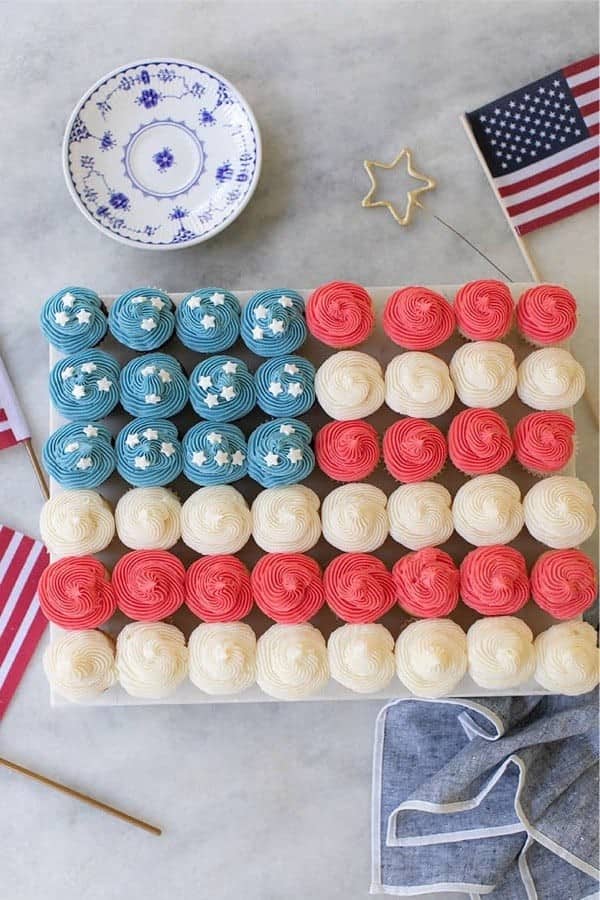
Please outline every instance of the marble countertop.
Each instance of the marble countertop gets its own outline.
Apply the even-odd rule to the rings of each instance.
[[[468,235],[516,281],[528,280],[527,270],[458,121],[458,113],[596,50],[597,8],[593,0],[498,2],[339,0],[335,2],[131,2],[125,3],[29,2],[11,6],[0,37],[3,164],[1,350],[40,445],[46,433],[46,347],[36,327],[40,300],[67,283],[82,283],[111,294],[143,282],[180,292],[208,282],[239,289],[284,284],[308,287],[336,277],[372,284],[459,282],[494,274],[494,270],[429,216],[421,216],[410,229],[400,229],[383,210],[360,210],[368,184],[361,165],[363,158],[391,159],[404,144],[413,147],[419,167],[438,178],[439,187],[427,197],[428,207]],[[360,900],[369,894],[371,747],[378,702],[51,710],[38,653],[0,727],[0,754],[41,770],[163,826],[165,835],[156,839],[8,773],[1,773],[0,859],[2,894],[14,900],[99,900],[104,897],[233,900]],[[249,207],[231,227],[206,244],[167,254],[125,247],[99,234],[76,210],[63,183],[60,148],[65,121],[78,98],[99,76],[125,61],[168,54],[205,63],[235,83],[253,106],[264,137],[263,178]],[[597,226],[595,211],[534,236],[530,245],[545,278],[568,283],[579,295],[583,323],[574,348],[593,378],[597,373]],[[12,449],[0,457],[0,518],[13,527],[36,534],[40,499],[23,450]],[[597,456],[593,420],[584,402],[578,411],[580,475],[593,483]]]

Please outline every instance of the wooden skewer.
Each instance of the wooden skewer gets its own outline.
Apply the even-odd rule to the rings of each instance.
[[[162,833],[161,829],[78,791],[26,768],[16,763],[0,757],[0,765],[25,776],[85,803],[93,807],[116,817],[132,825],[158,836]]]
[[[23,442],[42,493],[45,500],[49,500],[49,490],[44,473],[36,454],[33,448],[32,443],[30,438],[26,438]]]

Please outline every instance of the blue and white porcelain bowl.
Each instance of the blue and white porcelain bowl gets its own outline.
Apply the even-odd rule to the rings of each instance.
[[[246,207],[258,183],[261,165],[261,143],[258,127],[250,107],[234,86],[216,72],[192,62],[175,59],[159,59],[134,62],[103,76],[80,100],[67,123],[63,147],[64,173],[71,195],[84,216],[106,234],[128,245],[154,249],[171,249],[203,242],[228,226]]]

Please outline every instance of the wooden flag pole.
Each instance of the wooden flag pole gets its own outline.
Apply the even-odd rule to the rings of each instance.
[[[41,492],[45,500],[49,500],[49,488],[41,465],[32,445],[31,438],[26,438],[23,442],[31,464],[41,490]]]

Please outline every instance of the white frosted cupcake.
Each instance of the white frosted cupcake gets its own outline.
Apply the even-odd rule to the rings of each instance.
[[[345,624],[331,633],[327,643],[327,647],[330,671],[332,678],[347,688],[357,693],[372,693],[382,690],[389,684],[395,673],[394,640],[387,628],[380,624]]]
[[[197,552],[205,555],[226,554],[235,554],[246,544],[250,537],[252,528],[251,514],[246,501],[240,492],[228,485],[202,487],[193,493],[183,504],[181,512],[181,535],[185,544]]]
[[[467,671],[467,651],[465,634],[458,624],[448,618],[419,620],[410,624],[402,631],[396,643],[395,654],[397,675],[402,682],[415,696],[434,698],[449,695],[459,684]]]
[[[596,525],[596,514],[591,490],[585,482],[573,476],[552,476],[538,482],[526,493],[523,503],[526,526],[531,535],[537,540],[555,549],[563,549],[575,547],[587,540],[594,532]]]
[[[455,530],[467,541],[476,546],[485,546],[495,544],[508,544],[521,532],[524,522],[524,515],[520,490],[515,482],[503,475],[492,474],[478,476],[461,486],[454,497],[452,512]]]
[[[372,552],[382,545],[386,539],[389,531],[389,525],[386,507],[387,498],[382,490],[372,485],[359,483],[352,483],[336,488],[325,497],[322,504],[321,515],[323,536],[333,546],[345,552]]]
[[[256,669],[256,638],[251,626],[241,622],[227,622],[225,623],[204,623],[197,626],[191,634],[188,642],[189,662],[189,677],[193,684],[205,693],[212,695],[228,695],[240,693],[255,683]]]
[[[594,689],[599,682],[600,666],[600,652],[597,647],[597,632],[589,623],[577,621],[569,621],[552,626],[538,636],[535,641],[536,660],[535,679],[543,688],[553,693],[576,695],[586,693]]]
[[[450,374],[457,394],[461,402],[467,407],[494,408],[506,402],[513,394],[517,386],[517,372],[514,354],[511,348],[505,344],[492,341],[476,341],[462,346],[454,354],[450,363]]]
[[[115,509],[115,518],[118,536],[124,545],[132,549],[158,549],[167,550],[176,544],[181,535],[180,521],[181,505],[175,494],[163,487],[142,487],[129,490],[120,498]]]
[[[428,419],[440,416],[450,408],[454,400],[455,390],[447,364],[441,359],[430,353],[411,351],[396,356],[388,365],[385,372],[385,402],[393,410],[403,415]]]
[[[519,366],[517,393],[522,402],[537,410],[559,410],[575,405],[583,395],[585,390],[585,373],[583,368],[570,352],[564,349],[555,347],[547,347],[536,351],[528,355]]]
[[[318,495],[309,488],[299,484],[265,489],[258,494],[251,507],[252,525],[252,534],[257,545],[267,552],[305,552],[316,545],[321,535],[321,522],[319,514],[320,501]]]
[[[126,692],[132,696],[147,699],[159,699],[172,695],[188,673],[188,653],[183,633],[175,626],[161,622],[134,622],[125,626],[118,636],[116,648],[116,664],[120,683]]]
[[[41,536],[50,554],[55,557],[81,556],[99,553],[109,545],[114,537],[115,523],[110,505],[96,491],[81,489],[77,490],[66,490],[49,499],[43,506],[40,516],[40,528]]]
[[[520,619],[511,616],[484,617],[472,624],[467,633],[467,648],[469,673],[477,685],[489,690],[506,690],[517,687],[526,682],[533,676],[535,665],[535,654],[531,629]]]
[[[329,678],[329,670],[326,643],[320,631],[308,623],[294,625],[276,624],[272,626],[258,639],[256,663],[257,671],[257,683],[266,694],[282,700],[295,700],[310,696],[321,690],[326,684]]]
[[[454,529],[451,507],[452,498],[449,492],[443,485],[431,481],[401,485],[389,496],[387,508],[391,536],[395,541],[412,550],[417,550],[442,544],[450,538]]]
[[[384,401],[385,390],[382,368],[378,361],[370,355],[357,351],[341,351],[327,358],[317,371],[315,379],[315,390],[318,402],[324,411],[332,418],[338,420],[350,420],[366,418],[378,410]]]
[[[82,703],[96,698],[114,685],[117,679],[116,675],[114,641],[104,633],[96,630],[63,632],[53,639],[46,649],[43,656],[43,667],[52,691],[71,702]]]

